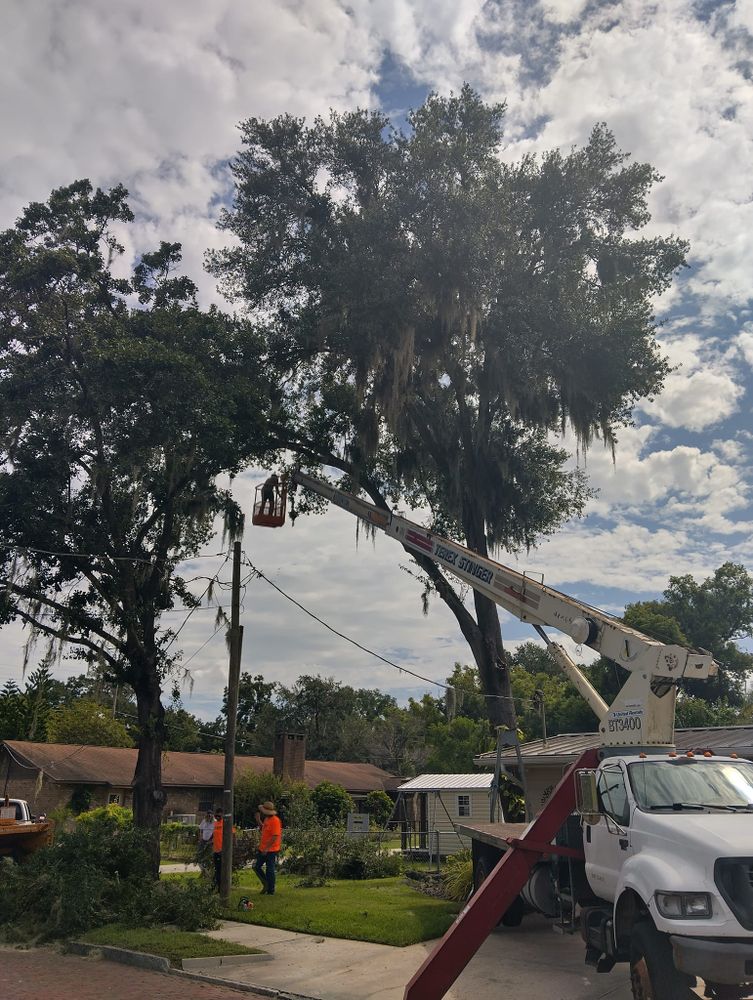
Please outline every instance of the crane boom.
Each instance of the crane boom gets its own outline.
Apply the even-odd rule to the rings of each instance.
[[[674,707],[677,682],[684,678],[705,679],[716,674],[718,668],[711,654],[650,638],[604,612],[552,588],[535,579],[477,553],[391,511],[386,510],[297,470],[292,475],[293,481],[395,538],[407,549],[429,559],[524,622],[530,623],[542,635],[551,653],[598,716],[602,743],[612,746],[672,745],[674,736]],[[563,647],[550,639],[543,627],[553,627],[630,671],[630,677],[611,706],[607,706]]]

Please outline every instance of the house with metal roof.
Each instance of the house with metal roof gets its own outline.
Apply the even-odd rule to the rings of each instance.
[[[75,788],[88,789],[92,807],[113,803],[131,807],[133,780],[138,750],[134,749],[79,745],[68,745],[8,740],[0,744],[0,772],[12,796],[28,800],[36,815],[69,804]],[[274,757],[236,756],[236,772],[274,773],[294,781],[303,781],[312,789],[325,780],[342,785],[357,802],[373,790],[382,790],[395,795],[400,779],[371,764],[306,760],[305,739],[301,734],[281,733],[276,736]],[[193,753],[166,751],[162,758],[163,785],[167,793],[166,818],[173,814],[196,816],[221,804],[224,772],[224,754]]]
[[[521,744],[519,749],[523,760],[529,802],[535,814],[541,810],[567,768],[587,749],[598,747],[601,743],[600,733],[576,733],[558,735]],[[678,751],[711,752],[721,755],[734,754],[753,761],[753,725],[738,726],[681,728],[675,730],[675,745]],[[516,749],[512,747],[503,750],[501,756],[503,770],[516,780],[520,780]],[[480,768],[494,769],[496,751],[477,755],[473,763]]]
[[[400,785],[398,789],[398,800],[402,807],[401,814],[405,816],[409,825],[406,835],[410,843],[405,845],[427,852],[430,858],[449,855],[470,848],[470,840],[459,833],[456,828],[459,822],[471,820],[489,820],[489,792],[492,780],[492,774],[422,774]]]

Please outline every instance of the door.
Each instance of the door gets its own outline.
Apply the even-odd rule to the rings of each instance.
[[[599,773],[597,784],[603,814],[599,823],[585,826],[584,847],[586,858],[586,874],[592,890],[600,897],[610,901],[615,899],[622,867],[632,852],[630,842],[630,823],[632,807],[626,774],[621,764],[616,762],[603,765]]]

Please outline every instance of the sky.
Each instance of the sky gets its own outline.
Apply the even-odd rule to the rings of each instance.
[[[219,211],[233,191],[228,163],[239,147],[239,122],[284,113],[310,118],[331,109],[381,108],[399,121],[432,90],[446,95],[467,81],[488,100],[507,102],[503,159],[512,162],[529,153],[584,144],[595,122],[606,121],[622,149],[655,166],[665,179],[652,193],[650,233],[677,235],[691,242],[690,267],[656,305],[661,345],[674,367],[661,394],[635,408],[634,426],[621,430],[615,459],[597,444],[585,456],[564,440],[598,492],[585,515],[527,554],[499,558],[607,611],[620,614],[627,602],[658,597],[672,575],[689,573],[701,580],[728,559],[753,569],[753,506],[751,502],[753,353],[753,2],[598,0],[278,0],[273,4],[257,0],[123,0],[113,5],[90,0],[6,0],[0,7],[0,227],[11,226],[24,205],[82,176],[103,187],[125,183],[137,219],[125,237],[129,262],[164,239],[183,243],[185,271],[200,285],[202,304],[223,303],[212,279],[202,271],[204,252],[227,239],[216,227]],[[404,570],[409,558],[391,539],[357,540],[352,516],[335,509],[276,531],[247,527],[243,544],[249,559],[302,604],[364,645],[430,679],[445,679],[456,660],[471,661],[455,620],[437,598],[423,616],[418,585]],[[301,673],[329,675],[344,683],[387,690],[401,701],[438,689],[400,672],[342,642],[256,579],[245,588],[243,670],[289,684]],[[226,677],[228,655],[210,610],[194,613],[178,639],[193,683],[183,685],[183,705],[202,717],[215,717]],[[15,624],[0,631],[0,680],[21,679],[23,631]],[[223,562],[219,537],[186,573],[212,576]],[[247,470],[233,486],[247,510],[264,470]],[[535,635],[502,612],[503,633],[509,649]],[[79,663],[62,660],[59,676],[79,672]]]

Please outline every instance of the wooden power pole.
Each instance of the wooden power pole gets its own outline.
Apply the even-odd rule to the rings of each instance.
[[[229,671],[227,695],[227,717],[225,751],[223,798],[223,827],[220,895],[223,905],[228,905],[232,878],[233,831],[233,814],[234,810],[233,793],[236,731],[243,629],[240,623],[240,590],[241,542],[234,542],[233,554]]]

